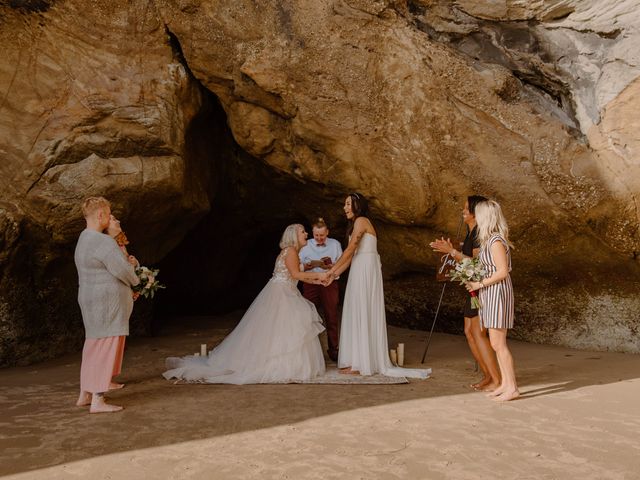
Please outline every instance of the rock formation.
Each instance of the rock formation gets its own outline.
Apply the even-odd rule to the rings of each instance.
[[[390,317],[394,322],[427,327],[441,289],[433,280],[435,258],[426,245],[434,235],[454,234],[465,195],[476,192],[496,197],[506,211],[516,246],[513,276],[518,295],[516,337],[587,348],[640,352],[638,336],[640,223],[637,94],[640,2],[550,1],[324,0],[309,2],[158,0],[152,1],[14,0],[0,4],[0,36],[5,52],[0,64],[0,364],[32,361],[78,346],[82,333],[75,297],[76,279],[71,255],[80,228],[79,200],[92,193],[112,198],[139,256],[148,264],[162,262],[165,281],[174,285],[164,301],[175,310],[206,298],[229,307],[252,296],[254,285],[237,298],[229,294],[247,286],[247,271],[253,271],[264,239],[274,240],[284,224],[322,214],[344,231],[339,222],[340,204],[347,191],[357,190],[371,198],[374,221],[379,229]],[[460,290],[446,296],[443,327],[459,329]]]

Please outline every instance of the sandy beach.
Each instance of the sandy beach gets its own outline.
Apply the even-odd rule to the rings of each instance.
[[[165,357],[196,352],[201,343],[217,344],[241,316],[237,313],[218,318],[185,319],[183,327],[154,338],[130,339],[120,380],[127,384],[123,390],[109,394],[112,402],[126,406],[122,413],[89,415],[86,408],[76,407],[80,353],[33,366],[0,370],[0,476],[13,479],[135,478],[174,479],[487,479],[640,479],[640,356],[575,350],[510,341],[523,397],[507,404],[497,404],[467,386],[477,378],[464,337],[435,333],[426,365],[433,369],[432,378],[399,385],[176,385],[161,378]],[[418,366],[426,333],[389,327],[390,343],[405,342],[408,366]]]

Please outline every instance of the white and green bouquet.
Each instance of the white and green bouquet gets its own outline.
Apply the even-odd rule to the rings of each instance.
[[[147,298],[153,298],[157,290],[166,288],[165,286],[156,281],[156,279],[159,273],[159,269],[151,269],[147,267],[141,266],[135,269],[136,274],[140,280],[140,282],[137,286],[133,287],[133,291]]]
[[[458,281],[461,285],[465,285],[470,282],[481,282],[487,273],[485,269],[478,258],[472,258],[466,257],[461,261],[448,274],[450,281]],[[471,291],[471,307],[475,309],[480,309],[480,303],[477,291]]]

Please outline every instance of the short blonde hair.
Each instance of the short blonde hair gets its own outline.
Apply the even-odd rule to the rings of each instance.
[[[289,247],[293,247],[299,250],[300,246],[298,240],[298,228],[303,229],[304,227],[300,224],[292,224],[287,226],[281,238],[279,245],[281,249]]]
[[[95,214],[98,210],[107,208],[111,209],[111,205],[109,201],[103,197],[89,197],[84,200],[82,207],[82,212],[84,217],[87,218]]]
[[[328,226],[325,221],[322,217],[320,217],[316,219],[312,226],[312,228],[317,229],[315,228],[320,229],[324,228],[328,229]]]
[[[514,245],[509,241],[509,231],[507,223],[500,206],[495,200],[485,200],[477,203],[475,207],[475,218],[477,223],[478,233],[477,238],[482,246],[495,234],[502,236],[512,250]]]

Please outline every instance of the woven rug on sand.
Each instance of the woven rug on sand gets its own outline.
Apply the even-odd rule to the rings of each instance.
[[[303,381],[295,381],[270,384],[332,384],[355,385],[379,385],[406,384],[410,382],[404,377],[389,377],[378,374],[367,376],[344,374],[339,373],[337,367],[327,367],[324,375]],[[216,382],[211,382],[195,381],[191,382],[182,380],[174,380],[172,384],[205,384],[210,383],[214,384]]]
[[[389,377],[378,374],[367,376],[344,374],[339,373],[337,368],[328,367],[324,375],[320,376],[304,381],[291,382],[293,383],[308,384],[338,384],[353,385],[376,384],[384,385],[387,384],[404,384],[410,382],[404,377]]]

